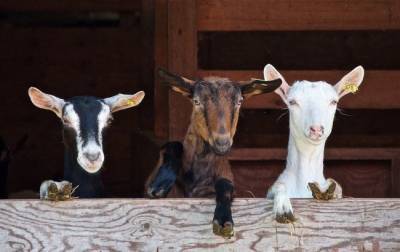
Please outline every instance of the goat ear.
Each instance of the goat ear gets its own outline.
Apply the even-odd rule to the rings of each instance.
[[[187,97],[191,98],[193,93],[193,87],[194,81],[188,79],[181,76],[175,75],[165,70],[160,68],[158,71],[158,75],[159,75],[163,83],[164,83],[171,87],[171,89]]]
[[[364,76],[364,70],[362,66],[358,66],[349,73],[344,76],[334,87],[338,94],[340,98],[344,96],[349,93],[355,93],[358,89],[359,85],[362,83]]]
[[[143,99],[145,95],[145,91],[140,91],[132,95],[124,94],[119,94],[102,100],[111,108],[111,112],[115,112],[133,107],[139,105]]]
[[[271,80],[279,78],[282,80],[282,85],[277,89],[275,91],[282,99],[286,104],[287,102],[287,98],[288,90],[291,88],[283,77],[275,68],[275,67],[270,64],[267,64],[264,68],[263,72],[265,81],[266,80]]]
[[[62,99],[52,95],[44,93],[37,88],[31,86],[28,90],[28,94],[32,103],[37,107],[43,109],[49,110],[52,111],[60,118],[62,117],[62,111],[64,104],[65,106],[65,101]]]
[[[240,86],[242,94],[244,98],[248,98],[254,95],[262,94],[264,93],[268,93],[274,91],[282,84],[282,79],[266,80],[253,79],[253,80],[245,82],[240,82],[241,86]]]

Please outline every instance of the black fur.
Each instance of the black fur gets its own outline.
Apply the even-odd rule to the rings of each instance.
[[[77,157],[78,153],[76,139],[76,131],[67,127],[63,127],[63,138],[65,147],[64,164],[64,179],[70,181],[74,186],[79,185],[79,186],[73,195],[83,198],[97,198],[105,196],[105,191],[100,172],[93,174],[87,172],[81,167],[77,161]],[[99,145],[98,133],[99,129],[98,126],[97,117],[102,107],[101,101],[94,97],[82,96],[84,97],[76,97],[66,100],[67,104],[73,104],[74,110],[78,115],[80,120],[80,129],[83,142],[86,143],[90,138],[94,138]]]
[[[214,220],[218,221],[219,225],[223,226],[225,223],[229,222],[234,225],[233,221],[231,208],[231,204],[233,199],[233,192],[234,188],[232,182],[224,178],[221,178],[217,180],[215,184],[216,200],[217,205],[214,214]]]
[[[181,170],[182,164],[183,145],[179,142],[168,142],[161,148],[164,152],[163,158],[163,162],[156,176],[148,188],[151,188],[151,192],[150,192],[153,197],[165,197],[169,192],[175,183],[178,172]]]
[[[0,136],[0,199],[4,199],[8,197],[7,188],[8,166],[9,166],[10,158],[10,152],[6,144],[2,138]]]

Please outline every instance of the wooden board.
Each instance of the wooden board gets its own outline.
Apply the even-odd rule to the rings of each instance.
[[[236,235],[228,240],[213,235],[211,228],[211,220],[215,204],[213,200],[183,199],[157,200],[109,199],[101,200],[82,200],[54,203],[31,200],[0,201],[0,247],[4,250],[43,250],[47,251],[64,250],[95,250],[142,251],[279,251],[285,250],[308,251],[398,251],[400,247],[400,224],[398,220],[400,213],[400,199],[347,199],[329,202],[319,202],[312,200],[293,200],[293,205],[299,222],[295,224],[295,230],[291,225],[277,224],[272,217],[272,201],[261,199],[235,199],[233,206],[233,215],[236,225]]]
[[[154,51],[154,65],[155,63],[154,76],[155,81],[154,86],[154,109],[155,115],[154,122],[154,132],[155,136],[164,139],[168,139],[169,127],[169,115],[168,104],[169,88],[161,82],[158,76],[157,71],[159,67],[166,69],[168,68],[168,0],[155,0],[155,21],[154,42],[155,46]]]
[[[400,2],[395,0],[366,0],[362,1],[352,0],[298,0],[294,1],[290,0],[245,0],[241,1],[227,0],[202,0],[197,2],[198,15],[197,22],[200,31],[224,31],[247,30],[341,30],[388,29],[400,29]]]
[[[176,74],[191,77],[195,74],[197,67],[197,29],[195,25],[196,11],[196,1],[192,0],[176,0],[168,2],[168,69]],[[181,140],[186,131],[189,120],[191,108],[190,104],[185,97],[172,91],[171,90],[169,97],[169,140]]]
[[[140,10],[141,6],[141,1],[135,0],[136,1],[113,0],[97,0],[93,1],[89,0],[85,0],[77,2],[73,1],[63,0],[59,1],[45,0],[41,0],[39,4],[36,0],[21,0],[17,1],[9,0],[4,0],[0,2],[0,11],[16,11],[20,12],[23,11],[115,11],[122,10],[120,11],[135,10],[135,9]]]
[[[383,160],[392,159],[400,156],[400,148],[328,148],[325,152],[325,158],[333,160]],[[287,148],[233,148],[229,156],[230,161],[231,160],[285,160],[287,153]]]
[[[345,108],[351,108],[358,109],[362,108],[369,109],[396,109],[400,108],[400,101],[398,98],[400,94],[399,88],[400,71],[376,71],[367,69],[363,83],[360,87],[359,92],[355,95],[348,95],[341,100],[338,107]],[[340,80],[348,71],[325,70],[321,71],[306,70],[300,71],[291,70],[289,71],[280,71],[283,76],[286,80],[290,84],[297,80],[305,80],[316,81],[323,80],[333,84]],[[251,78],[262,78],[262,69],[255,71],[224,71],[212,70],[214,71],[198,70],[197,75],[201,77],[210,76],[216,76],[227,77],[236,80],[247,80]],[[278,95],[272,94],[255,96],[244,103],[244,108],[282,108],[283,104]]]
[[[224,32],[199,32],[198,39],[198,68],[209,70],[253,70],[264,66],[267,62],[272,63],[281,70],[349,70],[360,64],[366,69],[371,70],[400,70],[400,57],[392,52],[397,51],[400,43],[400,30],[390,30],[324,31],[306,30],[304,31],[246,31]]]

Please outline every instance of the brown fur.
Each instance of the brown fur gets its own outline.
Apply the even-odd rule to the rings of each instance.
[[[167,72],[160,69],[160,77],[171,86],[174,91],[178,92],[191,99],[193,103],[193,108],[190,124],[183,142],[183,151],[182,166],[176,175],[175,187],[169,195],[181,191],[185,197],[216,197],[216,208],[214,213],[213,230],[218,235],[229,237],[233,234],[233,222],[231,208],[234,187],[232,171],[226,155],[230,150],[237,127],[239,112],[242,100],[257,94],[271,92],[280,86],[281,80],[266,81],[262,80],[254,80],[244,83],[233,82],[226,78],[210,77],[195,82]],[[160,162],[146,183],[146,191],[151,196],[155,188],[148,188],[162,163],[162,156]],[[155,189],[163,192],[163,188],[159,189]]]
[[[233,137],[236,131],[240,105],[237,104],[241,98],[240,90],[237,84],[233,83],[226,78],[210,77],[198,82],[194,85],[195,89],[194,98],[201,100],[202,106],[198,108],[195,104],[191,118],[191,122],[183,142],[184,149],[183,164],[183,168],[178,176],[177,185],[169,194],[169,196],[179,197],[183,196],[190,197],[211,197],[215,194],[214,183],[218,178],[225,178],[233,182],[233,175],[231,171],[230,165],[225,155],[216,155],[211,148],[216,138],[221,137],[228,137],[230,142],[233,143]],[[163,152],[161,152],[159,160],[156,167],[146,181],[145,190],[147,191],[149,185],[156,175],[163,161]],[[187,173],[191,173],[193,177],[193,181],[187,179]]]

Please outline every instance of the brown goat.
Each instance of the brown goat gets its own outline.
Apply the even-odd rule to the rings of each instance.
[[[253,80],[245,82],[235,82],[225,78],[211,77],[194,81],[175,75],[163,70],[159,70],[159,74],[162,80],[168,84],[174,91],[178,92],[191,99],[193,104],[193,110],[190,124],[182,145],[178,142],[170,142],[162,148],[159,162],[146,183],[146,192],[149,197],[166,197],[173,185],[182,191],[185,197],[211,197],[216,196],[216,208],[214,213],[213,228],[215,234],[229,237],[233,236],[233,221],[231,211],[231,204],[233,197],[233,175],[226,155],[231,148],[236,130],[240,108],[242,100],[258,94],[272,92],[282,84],[280,79],[270,81],[260,80]]]

